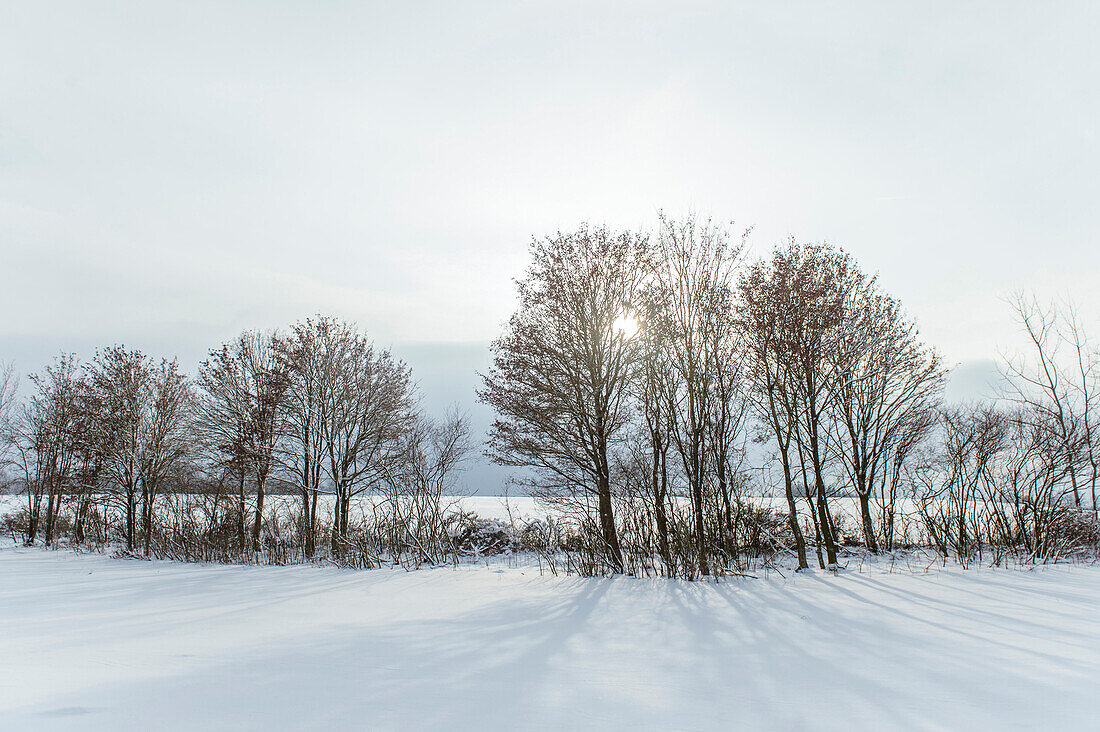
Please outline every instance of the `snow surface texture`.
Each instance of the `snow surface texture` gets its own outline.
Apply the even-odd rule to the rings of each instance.
[[[242,567],[149,562],[35,549],[3,548],[0,555],[0,722],[3,729],[317,729],[896,729],[1097,728],[1100,667],[1100,567],[1058,567],[1035,570],[952,570],[890,573],[884,568],[714,583],[540,577],[536,571],[480,565],[417,571],[357,571],[312,567]]]

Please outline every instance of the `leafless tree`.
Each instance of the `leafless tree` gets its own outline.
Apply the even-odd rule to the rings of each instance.
[[[98,352],[88,371],[95,405],[95,417],[92,421],[95,436],[110,494],[123,511],[125,519],[124,532],[127,550],[135,549],[142,470],[145,430],[152,398],[150,386],[152,366],[149,357],[137,350],[128,350],[120,344]]]
[[[372,342],[352,325],[329,319],[320,319],[314,342],[321,368],[321,438],[325,451],[326,467],[335,495],[332,537],[332,549],[338,553],[347,537],[351,502],[354,497],[378,487],[400,455],[401,442],[414,417],[415,388],[409,367],[386,350],[376,350]]]
[[[74,432],[75,442],[74,471],[70,493],[75,503],[73,537],[77,545],[86,542],[90,511],[100,502],[101,481],[104,457],[99,447],[96,422],[98,414],[95,390],[89,378],[80,378],[76,395],[77,405]],[[105,527],[101,521],[95,526],[99,530],[94,538],[99,542],[106,542]],[[103,517],[97,513],[93,517]]]
[[[798,570],[808,568],[804,536],[799,523],[795,497],[794,436],[798,428],[795,395],[790,358],[784,349],[780,327],[786,315],[788,294],[767,263],[761,260],[751,266],[739,282],[738,328],[748,357],[746,374],[751,380],[754,407],[758,418],[775,442],[781,466],[790,527],[798,557]]]
[[[160,364],[148,369],[148,412],[141,419],[140,454],[140,477],[142,492],[142,528],[145,554],[149,554],[153,531],[156,499],[168,478],[179,473],[194,446],[189,429],[191,425],[192,391],[186,377],[179,372],[177,360],[162,360]]]
[[[1100,512],[1100,507],[1097,503],[1100,478],[1100,431],[1097,426],[1100,419],[1100,352],[1091,346],[1076,308],[1069,306],[1063,315],[1060,333],[1071,352],[1073,365],[1070,372],[1071,391],[1078,416],[1077,422],[1080,450],[1084,452],[1085,464],[1074,470],[1072,474],[1072,483],[1087,487],[1091,500],[1091,506],[1094,513]]]
[[[715,322],[710,334],[710,367],[714,374],[711,385],[712,393],[709,403],[707,442],[710,450],[709,464],[713,466],[717,505],[715,509],[724,550],[729,556],[737,550],[731,543],[735,535],[735,519],[739,497],[735,495],[744,483],[745,445],[748,439],[747,428],[751,404],[750,396],[749,357],[744,347],[744,342],[737,331],[732,311],[735,295],[728,281],[723,287],[719,309],[724,315]]]
[[[290,380],[287,362],[281,357],[276,334],[256,331],[245,331],[233,341],[214,351],[200,367],[199,383],[205,395],[198,412],[210,443],[216,446],[226,465],[231,466],[238,478],[239,506],[238,528],[243,541],[245,521],[245,477],[250,474],[254,479],[256,497],[251,528],[251,549],[259,551],[267,483],[275,466],[277,449],[285,410],[285,396]]]
[[[832,356],[839,347],[851,315],[851,308],[866,280],[850,255],[825,245],[800,246],[793,243],[776,253],[780,264],[778,271],[787,273],[792,297],[783,337],[787,354],[791,361],[800,422],[794,437],[813,477],[817,521],[830,566],[836,563],[838,544],[832,517],[828,507],[828,493],[826,483],[826,461],[827,420],[838,385],[844,374],[843,366]]]
[[[1070,547],[1066,544],[1065,520],[1073,516],[1072,483],[1068,478],[1083,455],[1065,451],[1060,428],[1053,413],[1031,407],[1017,408],[1005,415],[1006,428],[1003,446],[996,456],[990,479],[981,483],[986,513],[989,518],[990,541],[1002,551],[1020,551],[1026,561],[1044,561],[1057,557]]]
[[[498,413],[490,432],[488,454],[497,463],[529,470],[531,486],[544,498],[563,500],[590,516],[591,500],[596,500],[595,517],[609,568],[620,573],[624,567],[612,500],[612,453],[630,418],[629,385],[641,348],[622,324],[633,314],[647,268],[647,237],[583,225],[578,230],[531,243],[531,262],[525,277],[517,282],[519,304],[504,334],[491,345],[494,361],[478,397]]]
[[[758,263],[741,282],[741,297],[748,315],[745,319],[750,331],[769,328],[768,335],[754,334],[751,348],[755,354],[756,382],[770,391],[766,410],[781,447],[793,440],[805,493],[809,499],[812,485],[814,529],[826,551],[828,564],[835,564],[838,550],[833,520],[828,507],[827,471],[829,415],[837,385],[844,372],[835,356],[851,314],[849,309],[866,280],[849,254],[825,245],[800,245],[792,240],[776,249],[768,261]],[[761,355],[769,353],[774,365]],[[789,487],[793,480],[784,479]]]
[[[0,488],[6,487],[8,476],[8,470],[11,465],[11,456],[15,442],[14,426],[13,419],[17,415],[16,406],[18,402],[19,379],[13,364],[9,362],[0,367]]]
[[[72,354],[62,354],[40,374],[30,376],[34,391],[15,420],[13,444],[17,468],[27,496],[28,520],[26,540],[34,543],[40,529],[44,530],[44,541],[48,546],[56,540],[55,531],[64,493],[71,481],[76,448],[77,394],[79,378],[79,363]]]
[[[897,448],[912,441],[905,431],[922,426],[919,416],[929,413],[937,404],[945,377],[938,356],[919,342],[915,325],[906,319],[897,300],[881,292],[873,280],[855,288],[833,352],[835,381],[832,405],[835,450],[857,495],[865,545],[873,552],[879,551],[870,505],[873,488],[886,478],[891,462],[903,461],[908,453]],[[901,465],[894,464],[895,474]]]
[[[164,359],[157,363],[140,351],[114,345],[98,353],[88,369],[88,390],[81,395],[88,415],[83,424],[96,451],[94,472],[107,478],[110,492],[125,515],[125,537],[127,550],[135,549],[139,508],[144,549],[148,554],[154,526],[154,513],[157,496],[167,477],[179,468],[190,447],[189,437],[191,396],[190,388],[176,361]]]
[[[643,426],[642,435],[645,457],[640,454],[632,456],[636,468],[644,465],[646,490],[652,510],[658,550],[665,575],[674,576],[678,571],[671,548],[669,506],[671,492],[669,457],[675,428],[673,413],[677,401],[678,381],[676,372],[669,361],[669,350],[666,345],[667,334],[658,315],[662,307],[662,294],[655,288],[646,288],[642,297],[641,318],[644,325],[637,334],[639,349],[639,366],[631,385]],[[627,475],[640,471],[626,469]]]
[[[9,362],[0,366],[0,429],[10,426],[18,399],[19,379],[13,364]]]
[[[336,327],[335,323],[323,318],[317,321],[308,319],[294,325],[288,337],[280,341],[279,349],[289,379],[285,402],[286,406],[280,462],[291,483],[295,486],[301,500],[299,533],[305,555],[312,558],[316,549],[318,497],[321,491],[326,451],[323,427],[325,423],[325,390],[329,382],[323,358],[323,343],[329,332]]]
[[[289,383],[287,364],[280,358],[275,334],[256,332],[243,333],[236,341],[236,354],[246,379],[248,404],[248,418],[246,434],[246,453],[255,482],[256,500],[251,539],[254,551],[259,549],[267,482],[275,465],[276,448],[281,432],[281,425],[285,411],[285,396]]]
[[[199,365],[197,383],[198,389],[195,407],[195,425],[200,444],[214,473],[233,476],[237,487],[237,534],[238,548],[244,549],[246,540],[246,478],[251,465],[249,449],[251,424],[253,414],[247,370],[242,363],[234,343],[225,345],[210,352],[209,358]]]
[[[390,542],[396,556],[400,556],[405,548],[412,552],[415,565],[441,562],[444,557],[456,555],[447,532],[444,495],[454,489],[463,464],[471,449],[468,417],[453,407],[442,421],[437,422],[420,415],[408,427],[401,438],[400,457],[387,471],[383,482],[384,502],[381,508],[389,513],[391,530],[395,533]]]
[[[733,242],[727,229],[709,220],[700,222],[691,215],[678,222],[662,215],[655,250],[652,286],[656,293],[655,317],[665,335],[664,344],[669,364],[679,377],[675,404],[671,411],[674,441],[683,467],[694,515],[694,527],[700,572],[710,574],[705,516],[705,499],[708,467],[716,472],[720,492],[728,507],[727,474],[730,449],[740,428],[743,411],[737,403],[741,378],[736,365],[739,361],[732,326],[732,289],[742,244]],[[712,459],[708,460],[708,441]]]
[[[1097,483],[1100,478],[1100,438],[1095,427],[1100,415],[1100,402],[1097,397],[1100,376],[1097,353],[1091,348],[1076,311],[1072,306],[1061,309],[1053,304],[1041,304],[1035,296],[1018,293],[1008,301],[1030,344],[1030,354],[1005,355],[1003,359],[1006,397],[1019,405],[1045,413],[1060,439],[1062,447],[1067,453],[1082,453],[1088,458],[1080,465],[1075,459],[1069,462],[1069,477],[1075,505],[1082,506],[1082,490],[1089,493],[1093,510],[1097,510]]]
[[[892,552],[896,547],[899,513],[899,502],[905,494],[912,494],[911,474],[908,468],[910,463],[925,451],[926,442],[933,433],[938,421],[939,407],[931,404],[922,409],[920,403],[915,403],[902,415],[892,440],[890,450],[883,455],[884,464],[880,470],[876,488],[880,515],[881,549]]]
[[[993,484],[998,453],[1004,449],[1010,424],[1003,413],[987,403],[949,407],[941,411],[939,425],[941,442],[929,459],[917,464],[912,468],[919,490],[916,496],[918,511],[932,541],[946,557],[950,552],[966,564],[981,547],[983,515],[986,505],[980,498],[989,491],[982,486]]]

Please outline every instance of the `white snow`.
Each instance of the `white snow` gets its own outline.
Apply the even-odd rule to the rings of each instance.
[[[18,548],[0,549],[0,727],[6,729],[543,729],[1081,729],[1096,728],[1100,669],[1100,568],[1078,566],[1020,570],[853,571],[700,584],[657,580],[556,578],[495,565],[413,571],[187,565]]]
[[[531,496],[474,496],[443,496],[442,503],[447,511],[457,508],[475,513],[481,517],[506,521],[511,517],[519,523],[546,516],[548,512]],[[266,502],[266,514],[277,511],[284,516],[296,516],[300,510],[300,499],[294,495],[268,495]],[[25,507],[28,501],[24,495],[0,494],[0,518]],[[366,495],[353,498],[352,513],[369,512],[369,503],[382,501],[379,497]],[[326,495],[319,500],[319,514],[323,520],[331,520],[333,497]]]

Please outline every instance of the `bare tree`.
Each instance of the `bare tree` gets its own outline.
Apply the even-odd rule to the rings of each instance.
[[[232,475],[236,483],[238,504],[236,513],[238,548],[242,550],[246,547],[246,478],[250,467],[249,436],[253,412],[249,393],[247,372],[233,344],[225,344],[221,348],[211,351],[208,359],[199,366],[197,383],[198,391],[195,406],[195,423],[201,445],[215,474]]]
[[[454,489],[463,464],[471,449],[468,418],[454,406],[442,421],[437,422],[420,415],[412,422],[402,437],[399,460],[388,470],[383,484],[385,491],[385,505],[392,519],[389,524],[397,535],[390,538],[397,557],[406,546],[412,553],[417,566],[424,563],[438,563],[447,555],[454,556],[454,550],[447,532],[444,499],[445,493]]]
[[[27,495],[28,521],[26,540],[33,544],[40,529],[44,529],[44,540],[47,546],[55,542],[55,531],[64,493],[71,481],[76,446],[78,363],[72,354],[62,354],[40,375],[31,375],[30,380],[35,389],[15,422],[13,447],[16,454],[16,463]]]
[[[748,438],[746,431],[751,405],[750,397],[749,358],[742,339],[736,329],[733,313],[734,292],[727,281],[722,288],[718,309],[723,315],[716,320],[709,332],[710,345],[708,351],[714,376],[711,383],[712,397],[708,400],[710,412],[707,418],[708,430],[707,441],[710,447],[710,462],[713,467],[716,498],[720,503],[715,509],[725,550],[728,556],[737,550],[731,543],[735,535],[736,494],[744,482],[745,445]]]
[[[324,462],[327,451],[324,441],[325,407],[325,390],[329,382],[324,362],[322,343],[335,324],[325,319],[317,321],[308,319],[294,325],[289,336],[279,342],[279,348],[289,380],[286,396],[286,415],[283,424],[283,436],[280,462],[290,481],[295,485],[301,500],[299,533],[305,555],[312,558],[316,548],[318,498],[324,473]]]
[[[913,466],[914,474],[920,490],[917,496],[917,508],[931,539],[945,556],[950,552],[966,564],[980,548],[982,512],[986,505],[979,500],[985,491],[982,485],[993,483],[997,454],[1005,447],[1009,424],[1004,414],[989,405],[978,404],[957,406],[942,410],[940,416],[941,444],[931,459]]]
[[[245,477],[249,474],[253,477],[256,497],[251,528],[251,546],[254,551],[259,551],[267,482],[274,467],[284,411],[284,397],[289,384],[288,363],[281,357],[276,334],[245,331],[233,341],[212,352],[209,359],[200,366],[199,384],[204,393],[199,412],[208,440],[237,475],[239,492],[238,532],[242,541],[245,530]]]
[[[504,334],[492,344],[494,361],[478,397],[497,412],[489,437],[488,455],[497,463],[530,470],[528,482],[538,494],[550,499],[565,500],[589,517],[592,499],[596,500],[595,515],[608,566],[619,573],[624,567],[612,501],[612,453],[630,417],[628,388],[639,354],[638,341],[622,326],[634,311],[645,272],[648,246],[646,237],[582,225],[578,230],[531,243],[531,262],[525,277],[517,282],[519,305]]]
[[[14,368],[14,364],[9,362],[0,366],[0,429],[10,426],[18,401],[19,377]]]
[[[1003,443],[990,470],[990,479],[980,483],[985,512],[989,519],[990,540],[1000,552],[1018,550],[1027,561],[1055,559],[1069,548],[1064,523],[1077,510],[1072,504],[1072,483],[1068,479],[1075,466],[1085,456],[1064,450],[1060,429],[1051,413],[1034,407],[1018,407],[1005,415],[1005,434]]]
[[[877,500],[880,511],[881,548],[886,551],[894,551],[896,543],[899,513],[898,503],[907,487],[911,493],[909,463],[924,451],[927,440],[935,429],[938,419],[938,403],[923,409],[916,401],[900,418],[889,452],[883,455],[883,465],[877,483]]]
[[[799,570],[808,568],[804,538],[799,521],[794,489],[795,471],[792,455],[793,441],[798,424],[790,359],[784,348],[780,329],[788,299],[785,289],[775,277],[767,263],[760,261],[750,267],[739,282],[738,328],[748,356],[746,373],[751,380],[755,411],[761,422],[766,425],[776,445],[782,471],[790,528],[795,541]]]
[[[248,403],[248,415],[245,450],[255,480],[256,500],[251,539],[254,550],[260,550],[260,539],[267,482],[275,465],[276,451],[285,410],[284,400],[289,383],[287,364],[279,356],[275,334],[256,332],[243,333],[236,342],[236,354],[246,381],[246,392]]]
[[[136,547],[136,530],[143,462],[144,440],[152,395],[150,387],[152,366],[147,356],[136,350],[128,350],[120,345],[100,351],[90,366],[89,375],[95,412],[92,422],[105,476],[113,499],[120,505],[125,517],[125,538],[127,551]]]
[[[1097,354],[1091,348],[1075,309],[1071,305],[1063,312],[1054,304],[1042,304],[1032,295],[1017,293],[1008,301],[1030,344],[1030,357],[1020,354],[1002,357],[1007,398],[1019,405],[1044,413],[1057,433],[1063,449],[1068,453],[1082,453],[1088,458],[1082,463],[1072,459],[1068,464],[1070,482],[1075,505],[1082,505],[1082,490],[1088,490],[1093,510],[1097,510],[1097,483],[1100,478],[1100,441],[1096,428],[1100,404],[1097,400],[1098,379]]]
[[[1071,351],[1073,364],[1070,377],[1072,398],[1078,415],[1077,424],[1080,448],[1086,458],[1085,463],[1072,471],[1072,482],[1088,488],[1093,512],[1100,512],[1098,504],[1098,482],[1100,478],[1100,434],[1097,424],[1100,419],[1100,353],[1091,346],[1075,307],[1069,306],[1063,316],[1060,333]]]
[[[1070,377],[1072,398],[1078,415],[1077,424],[1080,449],[1084,452],[1085,463],[1072,472],[1074,485],[1079,482],[1078,475],[1084,476],[1080,481],[1081,487],[1088,487],[1093,513],[1100,512],[1098,504],[1098,482],[1100,478],[1100,431],[1097,424],[1100,419],[1100,353],[1092,347],[1085,332],[1076,308],[1069,306],[1063,316],[1060,333],[1071,351],[1073,364]]]
[[[699,222],[692,215],[679,222],[662,215],[654,260],[653,281],[657,304],[655,316],[666,336],[664,343],[670,364],[679,380],[673,417],[673,437],[682,462],[694,515],[694,527],[700,572],[710,574],[704,505],[708,470],[707,442],[720,453],[716,465],[720,481],[725,482],[731,436],[739,431],[741,410],[734,405],[740,377],[732,363],[738,360],[731,326],[732,284],[742,245],[731,243],[728,230],[709,221]],[[728,501],[725,484],[719,488]]]
[[[86,542],[89,514],[95,505],[100,502],[101,482],[103,467],[103,456],[99,448],[96,422],[98,415],[95,389],[88,377],[79,380],[76,396],[77,404],[74,432],[75,440],[74,473],[70,493],[75,501],[73,538],[79,544]],[[102,542],[107,538],[103,532],[97,532],[96,540]],[[103,528],[101,523],[97,528]]]
[[[639,367],[631,385],[644,428],[642,432],[646,456],[635,456],[635,463],[646,466],[647,493],[652,507],[658,550],[666,576],[674,576],[677,570],[670,544],[669,502],[671,497],[669,457],[675,427],[673,414],[678,388],[676,373],[669,361],[669,356],[666,344],[667,335],[658,316],[661,306],[661,293],[655,288],[647,288],[642,299],[642,320],[644,326],[637,335],[639,347]]]
[[[148,370],[149,381],[147,387],[150,393],[147,403],[148,411],[142,418],[140,454],[140,476],[142,491],[142,528],[145,554],[149,555],[154,526],[156,499],[166,480],[181,469],[193,446],[189,429],[191,423],[192,392],[185,376],[179,372],[177,360],[162,360],[159,365]]]
[[[799,461],[799,470],[808,500],[812,490],[814,529],[826,551],[828,564],[835,564],[838,550],[826,485],[829,414],[838,383],[845,373],[834,353],[840,347],[852,305],[860,289],[866,286],[866,280],[849,255],[825,245],[800,245],[792,240],[775,250],[769,261],[758,263],[741,283],[741,296],[746,305],[749,333],[767,328],[768,334],[755,333],[751,347],[755,355],[756,381],[770,391],[766,410],[781,447],[793,440]]]
[[[13,364],[9,362],[0,367],[0,487],[5,487],[8,479],[8,469],[11,465],[11,456],[15,443],[14,424],[13,420],[17,414],[16,407],[18,400],[19,380]]]
[[[352,325],[328,319],[321,319],[315,341],[321,366],[321,436],[325,451],[326,465],[336,498],[333,517],[332,548],[338,553],[347,537],[350,505],[353,498],[379,485],[400,455],[401,441],[413,418],[415,398],[410,368],[387,350],[376,350],[372,342]]]
[[[904,431],[919,428],[922,423],[916,416],[926,414],[936,406],[944,379],[938,356],[919,342],[915,325],[905,318],[898,301],[879,291],[872,280],[865,286],[855,288],[845,324],[832,355],[836,377],[832,404],[835,449],[858,498],[865,546],[873,552],[879,550],[870,504],[873,489],[886,475],[890,462],[904,461],[907,452],[896,448],[913,440]]]

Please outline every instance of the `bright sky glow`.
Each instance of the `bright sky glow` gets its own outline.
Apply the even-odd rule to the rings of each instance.
[[[37,369],[62,348],[89,357],[97,346],[117,342],[179,357],[190,370],[209,349],[246,328],[273,328],[321,311],[355,320],[384,344],[394,344],[438,391],[438,400],[472,403],[473,372],[488,356],[454,359],[455,344],[483,345],[499,334],[515,303],[512,279],[523,274],[529,240],[589,222],[621,228],[653,228],[659,208],[674,216],[693,211],[752,228],[752,255],[791,235],[842,245],[903,301],[949,364],[993,358],[1016,338],[1003,297],[1019,287],[1076,299],[1095,333],[1100,304],[1100,137],[1100,56],[1094,48],[1100,5],[1085,2],[615,3],[294,3],[286,2],[98,3],[46,0],[7,4],[0,23],[0,290],[0,361],[15,359],[22,372]]]

